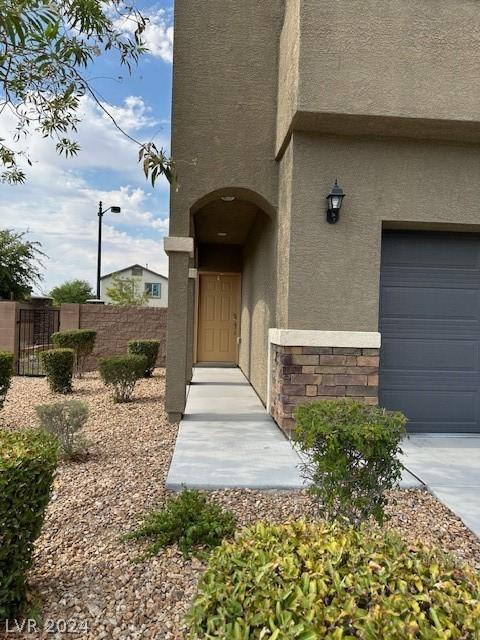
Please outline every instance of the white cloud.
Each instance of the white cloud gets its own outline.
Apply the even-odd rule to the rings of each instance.
[[[110,122],[90,97],[82,100],[82,122],[77,136],[82,148],[78,157],[66,160],[56,154],[53,141],[34,134],[26,142],[34,165],[27,168],[27,181],[25,185],[12,186],[2,185],[0,192],[0,224],[2,228],[28,229],[30,238],[40,241],[49,260],[45,261],[46,269],[44,287],[45,292],[66,279],[83,278],[94,284],[96,271],[97,213],[98,201],[103,200],[105,208],[117,204],[123,209],[120,214],[107,213],[104,217],[103,234],[103,273],[112,271],[133,263],[147,264],[155,270],[166,274],[167,258],[163,250],[163,238],[168,228],[167,205],[168,184],[160,182],[154,192],[144,179],[137,161],[137,149]],[[142,123],[142,130],[158,123],[142,99],[133,96],[113,108],[116,116],[128,132],[135,130],[138,123]],[[0,137],[7,138],[13,122],[2,116],[0,123]]]
[[[142,36],[143,41],[145,45],[149,50],[150,55],[160,58],[165,62],[170,63],[173,61],[173,49],[174,31],[171,16],[171,10],[161,9],[142,11],[142,13],[148,20],[147,26]],[[118,19],[113,21],[116,28],[124,33],[133,34],[136,25],[134,21],[130,19]]]

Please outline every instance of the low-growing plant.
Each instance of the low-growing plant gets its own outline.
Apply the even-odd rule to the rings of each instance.
[[[201,640],[211,638],[319,640],[326,638],[333,640],[350,639],[458,640],[480,638],[480,578],[472,569],[453,560],[442,553],[419,544],[413,545],[405,543],[393,533],[370,528],[344,528],[338,523],[309,524],[299,521],[287,525],[259,524],[239,532],[233,542],[226,541],[211,554],[206,571],[200,580],[196,599],[187,617],[190,628],[189,639]]]
[[[0,351],[0,409],[2,409],[6,398],[6,396],[11,384],[11,380],[13,373],[13,354],[9,352]]]
[[[69,348],[74,350],[75,354],[75,369],[77,377],[82,377],[86,360],[93,351],[95,345],[96,335],[96,331],[88,329],[73,330],[57,332],[52,335],[53,344],[58,348]]]
[[[150,340],[133,340],[128,342],[128,353],[136,355],[144,355],[147,359],[147,364],[144,373],[144,377],[148,378],[152,376],[155,367],[160,345],[160,341],[158,340],[148,339]]]
[[[114,401],[121,403],[129,401],[136,383],[143,376],[147,363],[147,357],[138,355],[121,355],[102,358],[99,360],[98,367],[101,378],[106,385],[113,387],[113,393]]]
[[[40,355],[41,362],[51,389],[53,392],[66,394],[72,392],[72,382],[75,354],[72,349],[53,349],[41,352]]]
[[[396,486],[401,477],[403,466],[398,457],[401,452],[400,444],[405,435],[406,418],[403,414],[368,405],[362,402],[343,400],[333,400],[297,407],[294,439],[304,459],[303,470],[304,477],[311,483],[310,491],[317,499],[322,515],[328,519],[343,517],[356,524],[372,516],[381,524],[385,517],[386,491]]]
[[[48,503],[57,462],[58,443],[55,437],[43,431],[12,431],[0,430],[0,619],[13,618],[21,611],[26,599],[26,574],[31,565],[34,543],[40,532],[43,522],[45,509]]]
[[[169,498],[163,508],[147,515],[143,524],[138,530],[128,535],[127,538],[135,539],[146,538],[152,540],[147,549],[146,556],[156,555],[163,548],[170,545],[176,544],[185,556],[200,553],[219,545],[224,538],[233,536],[236,523],[235,517],[232,512],[223,509],[218,505],[208,500],[205,494],[196,490],[184,490],[178,496]]]
[[[36,406],[35,409],[40,422],[41,427],[58,438],[61,453],[62,457],[72,460],[80,460],[84,458],[86,454],[86,440],[82,433],[79,432],[85,424],[89,414],[88,405],[84,402],[77,400],[72,400],[63,402]]]

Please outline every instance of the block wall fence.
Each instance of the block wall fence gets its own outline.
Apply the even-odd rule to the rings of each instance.
[[[60,308],[60,331],[75,329],[92,329],[97,331],[96,345],[93,354],[88,360],[86,366],[86,370],[95,370],[99,357],[126,354],[128,342],[135,339],[156,339],[161,341],[157,365],[164,368],[166,357],[166,343],[167,309],[163,308],[84,304],[63,304]]]

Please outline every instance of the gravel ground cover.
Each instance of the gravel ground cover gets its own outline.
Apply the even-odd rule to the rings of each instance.
[[[114,405],[109,393],[95,374],[88,374],[84,379],[75,381],[75,392],[70,397],[84,400],[90,406],[90,417],[86,427],[90,456],[85,462],[62,464],[59,469],[43,532],[37,543],[35,561],[30,580],[36,609],[43,611],[43,630],[29,634],[8,632],[5,638],[69,638],[134,640],[138,639],[175,640],[183,638],[182,620],[194,594],[197,580],[203,568],[197,559],[186,560],[176,549],[168,549],[155,558],[140,562],[135,561],[144,548],[143,543],[122,540],[123,534],[136,528],[144,512],[162,503],[166,495],[164,483],[177,431],[176,427],[168,424],[163,408],[164,372],[158,369],[153,379],[141,381],[135,389],[133,403]],[[389,524],[411,541],[417,538],[437,544],[480,569],[480,541],[451,513],[425,491],[396,491],[391,493],[389,509],[392,518]],[[213,491],[212,498],[235,512],[242,525],[262,518],[278,522],[299,517],[314,517],[313,504],[303,492]],[[36,404],[64,399],[51,393],[44,379],[16,377],[0,418],[0,426],[19,429],[37,424],[33,408]]]

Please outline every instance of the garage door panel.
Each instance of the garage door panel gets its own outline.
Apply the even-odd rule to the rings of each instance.
[[[452,241],[453,234],[403,233],[393,233],[384,235],[383,247],[386,251],[383,261],[383,268],[387,271],[389,267],[393,267],[397,270],[402,267],[415,269],[423,274],[435,269],[476,270],[480,268],[478,245],[478,238],[474,236],[469,237],[459,235]]]
[[[405,320],[408,324],[410,320],[433,320],[437,322],[439,320],[478,321],[479,313],[479,300],[478,291],[473,289],[453,289],[449,288],[435,289],[430,288],[392,287],[386,286],[382,290],[382,315],[384,319]]]
[[[446,340],[424,339],[412,340],[385,338],[383,343],[382,360],[382,370],[384,375],[390,370],[411,372],[418,371],[425,371],[431,373],[468,371],[477,373],[479,364],[478,351],[478,343],[474,341],[458,340]]]
[[[402,411],[410,420],[409,430],[426,431],[476,431],[478,423],[478,395],[476,391],[461,391],[455,390],[433,391],[406,389],[387,389],[383,391],[385,401],[390,408]]]
[[[404,411],[409,419],[409,427],[412,431],[431,432],[480,432],[480,240],[478,236],[399,232],[385,234],[382,246],[382,263],[380,309],[380,331],[383,336],[380,363],[380,401],[383,406]]]

